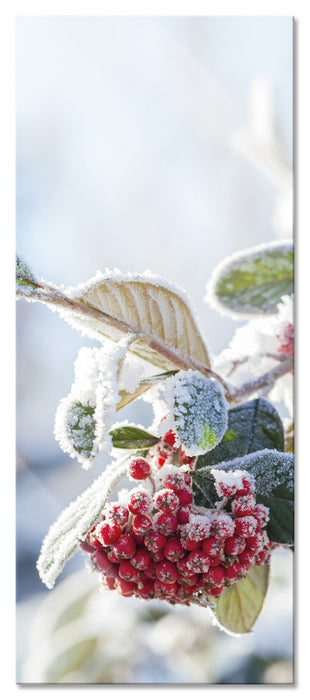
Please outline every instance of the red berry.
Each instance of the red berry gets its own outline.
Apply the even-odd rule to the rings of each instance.
[[[174,533],[178,526],[178,520],[176,516],[170,511],[165,512],[156,514],[153,520],[154,526],[157,531],[166,536]]]
[[[198,579],[198,575],[199,574],[196,573],[192,574],[179,574],[178,582],[183,586],[193,586],[197,583]]]
[[[257,504],[254,509],[252,514],[256,519],[258,523],[258,524],[261,528],[265,527],[269,520],[269,508],[265,506],[262,504]]]
[[[207,572],[203,574],[203,582],[205,582],[210,583],[216,586],[220,585],[224,582],[225,576],[225,569],[221,566],[217,566],[215,567],[210,567]]]
[[[179,500],[180,505],[188,505],[192,503],[193,499],[193,495],[192,491],[191,491],[186,488],[175,489],[175,494],[176,494]]]
[[[145,547],[141,547],[136,550],[135,554],[131,557],[130,562],[133,566],[140,570],[146,570],[149,565],[151,561],[151,557],[148,551]]]
[[[235,534],[244,537],[249,537],[253,536],[257,528],[257,521],[251,514],[246,516],[238,517],[235,520]]]
[[[137,586],[136,582],[127,581],[123,579],[119,579],[119,581],[118,581],[121,594],[126,597],[133,595],[135,591]]]
[[[268,562],[271,554],[270,550],[268,548],[260,550],[255,556],[255,565],[259,566],[264,564]]]
[[[208,571],[210,563],[210,559],[208,555],[203,552],[204,551],[198,550],[200,551],[194,551],[189,554],[187,558],[187,568],[190,573],[204,573]]]
[[[184,487],[185,486],[185,482],[184,478],[182,474],[175,473],[173,474],[168,474],[165,479],[164,482],[164,488],[167,488],[172,490],[175,491]]]
[[[185,506],[181,506],[178,511],[177,513],[178,521],[181,524],[186,524],[189,522],[190,516],[190,508],[189,508]]]
[[[157,509],[164,511],[168,510],[173,511],[179,506],[179,499],[177,495],[170,489],[162,489],[156,494],[155,505]]]
[[[218,539],[213,536],[210,536],[204,540],[202,544],[202,548],[204,552],[212,557],[217,556],[223,553],[224,549],[224,541]]]
[[[212,588],[208,590],[208,595],[216,597],[220,595],[223,591],[224,587],[223,585],[221,586],[217,586]]]
[[[114,590],[115,589],[116,581],[117,581],[116,576],[108,576],[103,578],[104,581],[110,590]]]
[[[172,447],[175,445],[176,439],[176,434],[171,429],[164,435],[163,439],[163,442],[171,447]]]
[[[120,505],[113,505],[109,510],[109,516],[121,527],[125,526],[127,524],[129,517],[129,513],[128,508]]]
[[[249,568],[253,565],[255,557],[255,553],[252,549],[247,548],[245,550],[238,555],[239,562],[244,566],[248,568]]]
[[[152,522],[150,518],[148,516],[139,514],[134,516],[132,523],[132,530],[134,534],[135,535],[139,535],[144,536],[152,527]]]
[[[246,539],[246,544],[248,548],[255,551],[256,550],[260,549],[265,543],[265,539],[263,530],[258,529],[255,533],[255,534],[251,536]]]
[[[144,574],[151,579],[155,579],[156,577],[156,573],[157,563],[154,561],[150,561],[150,563],[146,569],[144,570]]]
[[[147,599],[153,597],[154,593],[154,585],[153,581],[152,581],[146,577],[143,580],[139,581],[137,587],[136,591],[141,598]]]
[[[226,513],[223,512],[218,514],[213,518],[211,528],[211,534],[213,534],[215,538],[219,539],[223,539],[232,536],[234,532],[235,527],[233,519]]]
[[[244,496],[253,492],[254,490],[254,480],[249,473],[248,475],[244,475],[242,478],[242,488],[238,489],[236,495],[237,497],[242,496]]]
[[[235,535],[231,537],[226,539],[224,547],[225,554],[226,553],[230,555],[238,555],[245,549],[246,543],[244,538],[239,536]]]
[[[144,539],[144,544],[148,550],[154,553],[159,552],[164,546],[166,542],[166,537],[162,534],[151,529],[147,534]]]
[[[91,560],[94,565],[98,570],[104,572],[102,573],[107,574],[113,568],[113,564],[109,559],[107,555],[104,551],[94,551],[92,555],[91,556]]]
[[[98,539],[105,546],[109,546],[120,536],[122,531],[120,527],[115,521],[112,520],[105,522],[105,524],[97,526],[96,530]]]
[[[154,589],[156,593],[159,597],[172,597],[176,595],[178,587],[176,582],[172,582],[172,583],[160,581],[159,579],[156,579],[154,583]]]
[[[124,534],[119,537],[113,548],[113,553],[119,560],[124,559],[130,559],[133,555],[135,551],[136,547],[134,539],[129,535]]]
[[[164,560],[157,565],[156,572],[157,577],[160,581],[172,583],[178,580],[178,570],[174,563],[170,562],[171,561]]]
[[[233,513],[238,516],[246,516],[251,515],[254,509],[255,505],[255,497],[252,493],[244,496],[239,496],[234,499],[231,504],[231,508]]]
[[[80,548],[84,551],[88,553],[92,553],[97,549],[86,540],[80,542]],[[101,543],[98,542],[99,545],[100,543],[100,548],[102,547]]]
[[[177,561],[181,557],[183,557],[186,553],[182,546],[180,540],[176,537],[174,537],[169,539],[166,543],[164,547],[164,554],[167,559],[172,562]]]
[[[145,515],[151,512],[153,507],[153,503],[152,499],[148,493],[141,489],[135,491],[131,493],[128,504],[128,507],[131,512],[136,515],[137,514]]]
[[[237,562],[236,562],[225,568],[225,579],[230,582],[232,582],[239,579],[243,577],[245,572],[245,569],[243,565]]]
[[[151,467],[148,461],[141,457],[133,459],[129,466],[129,474],[133,479],[138,480],[142,480],[146,478],[150,475],[151,471]]]
[[[127,581],[138,581],[140,572],[136,570],[132,564],[127,560],[125,560],[120,563],[118,573],[121,578]]]

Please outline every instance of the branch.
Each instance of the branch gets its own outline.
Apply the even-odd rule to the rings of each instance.
[[[238,403],[246,397],[256,392],[265,388],[269,390],[271,389],[277,379],[286,374],[293,371],[294,367],[294,361],[292,356],[285,356],[285,358],[276,366],[257,379],[247,382],[240,387],[230,390],[229,395],[226,395],[227,400],[231,403]]]

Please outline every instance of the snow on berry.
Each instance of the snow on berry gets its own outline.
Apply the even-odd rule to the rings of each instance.
[[[140,488],[135,490],[131,492],[128,503],[128,507],[131,513],[145,515],[151,512],[153,505],[153,501],[149,493],[144,489]]]
[[[177,495],[172,490],[168,488],[164,488],[159,490],[156,495],[155,500],[155,505],[159,510],[166,511],[166,510],[175,511],[179,504],[179,499]]]
[[[139,457],[132,460],[129,465],[128,469],[128,473],[131,478],[135,480],[143,480],[149,476],[151,472],[151,467],[148,461],[141,457]]]
[[[235,520],[235,535],[243,537],[252,537],[257,529],[257,521],[254,517],[250,515],[238,517]]]
[[[219,539],[223,539],[232,536],[234,533],[235,526],[234,521],[229,514],[224,512],[220,512],[213,517],[211,525],[211,534],[213,534],[215,538]]]
[[[255,506],[256,500],[254,494],[250,494],[243,496],[239,496],[234,499],[231,504],[231,508],[233,513],[238,516],[248,516],[252,514]]]
[[[249,473],[244,470],[227,471],[216,469],[211,469],[211,474],[213,475],[215,483],[214,484],[217,494],[221,497],[225,497],[229,498],[235,495],[239,491],[245,489],[247,484],[252,491],[256,485],[253,477]]]

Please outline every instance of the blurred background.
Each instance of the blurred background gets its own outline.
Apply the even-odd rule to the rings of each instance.
[[[134,272],[149,270],[182,286],[191,298],[211,356],[226,348],[238,323],[218,315],[203,303],[206,283],[215,265],[235,251],[273,240],[292,237],[293,83],[293,19],[289,17],[19,17],[16,24],[16,193],[17,248],[37,274],[56,284],[75,285],[108,268]],[[274,554],[271,570],[271,588],[254,634],[234,639],[213,626],[208,611],[175,608],[156,602],[145,603],[98,591],[96,579],[86,572],[82,553],[68,562],[53,592],[48,592],[34,568],[44,535],[65,506],[92,482],[106,464],[104,456],[97,458],[91,473],[63,454],[53,436],[54,418],[59,400],[69,393],[73,379],[73,363],[82,345],[96,346],[43,306],[18,301],[17,314],[17,683],[292,683],[292,553],[282,550]],[[119,415],[147,426],[152,421],[151,408],[140,400]]]

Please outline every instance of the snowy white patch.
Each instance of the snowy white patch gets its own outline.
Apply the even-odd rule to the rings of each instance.
[[[226,471],[214,468],[210,470],[214,478],[215,482],[215,489],[217,484],[221,483],[226,486],[233,487],[235,486],[238,491],[243,488],[242,480],[245,476],[251,483],[254,491],[255,485],[255,480],[253,476],[248,472],[244,470]]]
[[[61,400],[56,413],[54,434],[62,449],[72,457],[77,459],[85,469],[90,467],[95,456],[105,448],[109,452],[112,448],[112,442],[109,432],[116,417],[116,408],[119,398],[119,394],[117,376],[119,364],[127,350],[128,341],[126,337],[117,344],[111,343],[105,344],[100,348],[81,348],[74,367],[75,377],[69,396]],[[84,413],[77,424],[78,412],[80,416],[84,407]]]

